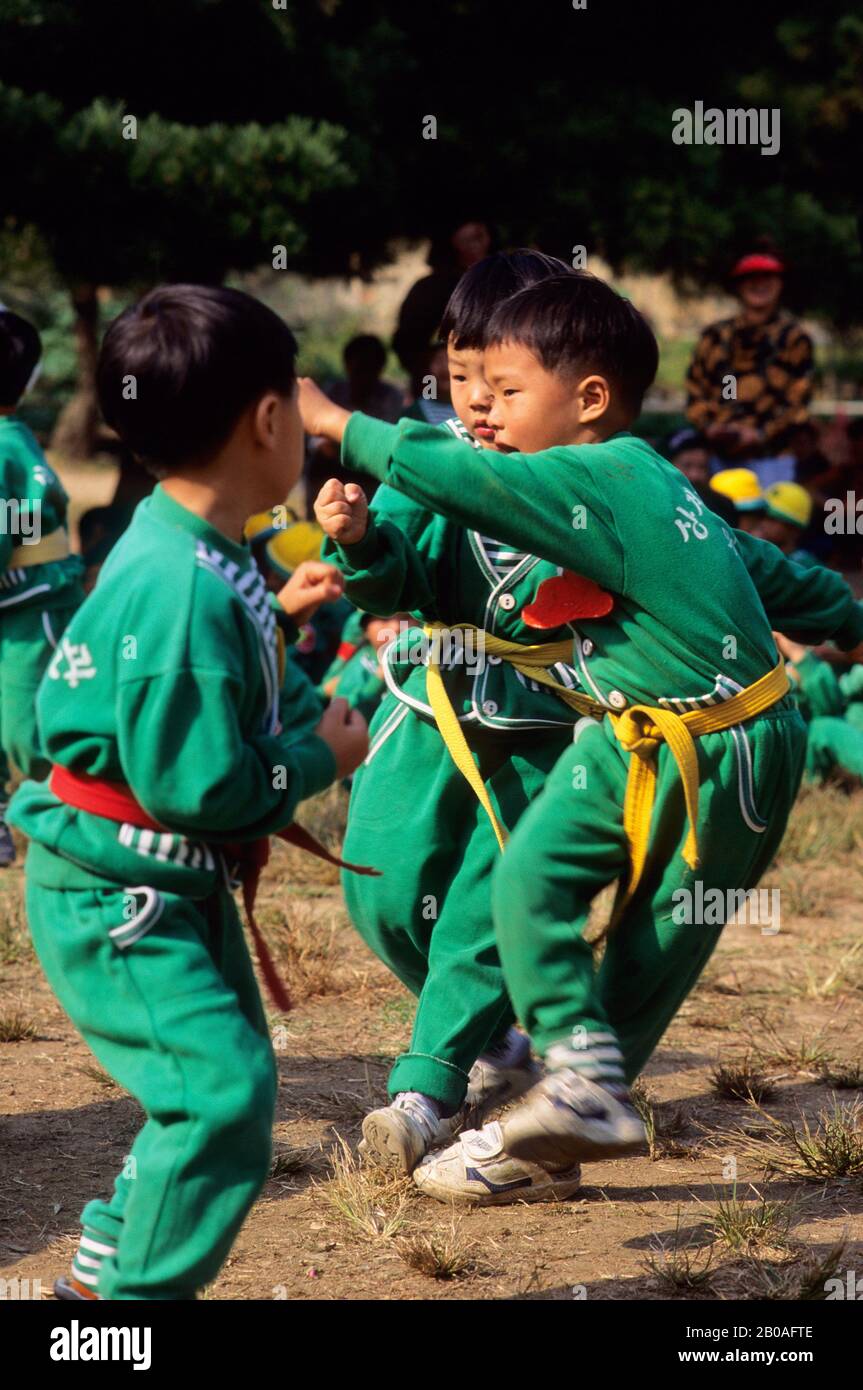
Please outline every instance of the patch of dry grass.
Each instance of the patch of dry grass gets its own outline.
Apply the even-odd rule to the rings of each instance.
[[[353,1235],[376,1242],[390,1240],[402,1232],[407,1222],[409,1210],[417,1196],[417,1191],[409,1177],[369,1165],[363,1165],[341,1136],[337,1136],[337,1145],[331,1156],[331,1177],[315,1185],[317,1191],[333,1212]]]
[[[279,908],[267,904],[259,915],[260,924],[265,927],[272,952],[294,1001],[344,994],[353,982],[353,975],[345,968],[344,957],[345,953],[339,939],[344,923],[342,909],[336,905],[326,908],[318,901],[281,895]]]
[[[766,1175],[775,1175],[807,1182],[823,1182],[836,1179],[863,1179],[863,1102],[856,1100],[850,1103],[834,1103],[832,1110],[822,1108],[813,1124],[801,1111],[799,1124],[771,1117],[755,1106],[766,1123],[756,1132],[740,1128],[719,1133],[713,1137],[721,1145],[733,1145],[737,1156],[755,1162]]]
[[[753,1040],[752,1053],[754,1064],[768,1071],[785,1070],[797,1074],[819,1075],[833,1060],[833,1055],[823,1043],[823,1033],[818,1033],[809,1038],[801,1037],[796,1043],[782,1037],[773,1025],[762,1017],[760,1025],[766,1035],[766,1042],[760,1045]]]
[[[319,1171],[322,1165],[324,1156],[320,1145],[292,1147],[287,1145],[277,1147],[274,1151],[269,1173],[269,1177],[276,1180],[293,1178],[301,1175]]]
[[[632,1100],[644,1123],[650,1157],[653,1162],[661,1158],[683,1157],[692,1153],[690,1148],[677,1142],[679,1136],[685,1132],[689,1125],[689,1118],[683,1106],[657,1103],[643,1080],[637,1080],[631,1090]]]
[[[747,1054],[742,1060],[718,1065],[711,1074],[709,1080],[711,1087],[723,1098],[738,1101],[764,1101],[770,1099],[775,1093],[775,1088],[765,1075],[754,1066],[751,1055]]]
[[[800,1216],[799,1204],[787,1199],[770,1200],[753,1187],[749,1187],[757,1201],[743,1201],[738,1197],[736,1182],[729,1196],[719,1199],[711,1224],[711,1230],[715,1238],[721,1241],[732,1251],[750,1254],[768,1249],[785,1253],[791,1246],[790,1234],[792,1225]]]
[[[0,1012],[0,1043],[15,1043],[34,1039],[37,1035],[37,1026],[20,1005]]]
[[[785,1260],[771,1260],[752,1255],[722,1268],[722,1294],[724,1298],[737,1299],[779,1301],[819,1301],[827,1298],[826,1282],[837,1275],[847,1246],[843,1240],[821,1254],[814,1251],[793,1255]]]
[[[450,1225],[426,1231],[419,1231],[396,1239],[395,1247],[401,1259],[412,1269],[434,1280],[455,1280],[479,1272],[478,1251],[477,1243],[463,1233],[463,1223],[453,1215]]]
[[[821,1074],[819,1079],[834,1089],[858,1089],[863,1088],[863,1062],[852,1062],[846,1063],[836,1062],[831,1066],[826,1067]]]
[[[652,1239],[649,1254],[642,1262],[642,1267],[655,1278],[662,1288],[671,1293],[692,1292],[709,1292],[714,1272],[713,1266],[714,1252],[710,1246],[696,1243],[693,1231],[683,1235],[680,1229],[681,1211],[678,1206],[674,1233],[671,1237],[663,1238],[657,1235]]]
[[[804,786],[800,792],[791,813],[778,858],[780,864],[806,864],[814,861],[829,862],[841,856],[859,853],[863,843],[859,822],[859,800],[832,786]]]
[[[34,953],[27,925],[22,891],[18,886],[14,886],[4,890],[0,896],[0,965],[11,965],[34,959]]]

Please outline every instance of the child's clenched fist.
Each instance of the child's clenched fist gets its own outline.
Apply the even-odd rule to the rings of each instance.
[[[330,479],[321,489],[316,499],[314,509],[317,520],[328,537],[342,546],[356,544],[364,538],[368,527],[368,501],[362,489],[355,483],[342,484],[338,479]]]

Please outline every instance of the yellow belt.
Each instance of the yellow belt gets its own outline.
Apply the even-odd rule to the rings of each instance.
[[[618,714],[590,697],[559,684],[546,668],[560,661],[571,661],[572,641],[524,646],[483,632],[484,653],[502,658],[525,676],[546,687],[578,713],[600,719],[607,715],[619,744],[631,754],[624,803],[624,827],[629,844],[631,866],[625,901],[634,895],[646,863],[656,784],[656,752],[661,742],[667,742],[681,777],[689,826],[682,853],[688,866],[698,867],[697,825],[700,775],[694,738],[733,727],[769,709],[791,688],[783,662],[748,687],[720,704],[680,715],[659,706],[635,705]],[[440,669],[440,647],[436,634],[449,629],[435,622],[424,629],[431,646],[427,674],[427,696],[439,730],[454,763],[468,781],[489,818],[502,851],[507,835],[497,816],[446,691]],[[483,631],[470,624],[458,623],[448,630]]]
[[[68,535],[65,528],[59,527],[33,544],[22,544],[12,550],[8,563],[8,568],[22,568],[66,558],[70,553]]]

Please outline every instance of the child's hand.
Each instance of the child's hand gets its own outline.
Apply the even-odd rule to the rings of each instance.
[[[311,618],[322,603],[335,601],[341,597],[344,591],[344,580],[336,567],[321,561],[304,561],[299,564],[286,584],[278,591],[277,598],[282,609],[300,626]]]
[[[336,479],[330,479],[322,488],[316,499],[314,507],[316,519],[326,534],[334,541],[343,546],[355,544],[364,539],[368,525],[368,501],[363,491],[357,484],[351,483],[344,485]]]
[[[368,749],[368,733],[366,721],[358,711],[350,709],[345,699],[335,698],[327,708],[314,732],[329,746],[335,757],[338,779],[347,776],[363,761]]]
[[[301,377],[298,380],[298,404],[304,428],[307,434],[324,437],[340,443],[347,423],[350,418],[350,412],[332,402],[311,378]]]

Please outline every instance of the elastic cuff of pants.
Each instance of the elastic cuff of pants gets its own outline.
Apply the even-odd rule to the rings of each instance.
[[[391,1098],[403,1091],[417,1091],[439,1102],[449,1114],[454,1113],[464,1101],[468,1082],[468,1074],[454,1064],[426,1054],[407,1053],[401,1055],[396,1061],[389,1077],[388,1091]]]

